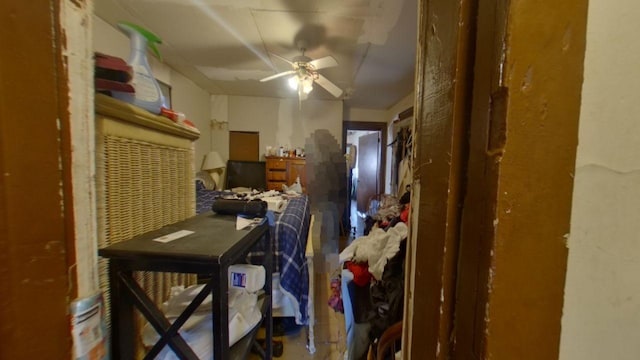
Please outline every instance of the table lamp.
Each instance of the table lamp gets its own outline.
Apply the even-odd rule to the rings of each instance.
[[[220,179],[220,174],[219,170],[225,168],[225,164],[219,154],[215,151],[209,151],[205,156],[202,164],[201,169],[210,173],[215,183],[215,189],[219,189]]]

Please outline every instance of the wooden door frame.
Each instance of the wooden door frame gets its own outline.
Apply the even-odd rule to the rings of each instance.
[[[72,168],[71,122],[68,77],[68,58],[65,35],[60,22],[62,2],[5,1],[0,4],[1,27],[0,39],[7,50],[0,59],[0,95],[2,99],[0,109],[0,168],[3,175],[0,179],[0,253],[0,335],[3,344],[0,348],[0,358],[7,359],[48,358],[67,359],[71,357],[71,335],[68,313],[70,300],[76,298],[74,211],[71,176]]]
[[[474,62],[475,8],[476,1],[423,0],[419,2],[417,62],[416,67],[416,95],[413,136],[413,180],[411,198],[410,235],[407,249],[405,287],[405,307],[403,337],[403,358],[408,359],[448,359],[451,353],[454,324],[456,277],[458,258],[459,227],[464,196],[466,163],[468,155],[467,141]]]
[[[416,103],[410,243],[408,248],[403,339],[403,359],[550,359],[558,357],[567,255],[566,236],[569,232],[572,190],[586,34],[587,0],[569,0],[560,7],[552,0],[490,1],[473,0],[457,2],[445,0],[421,0],[419,8]],[[529,186],[533,178],[537,187]]]
[[[387,132],[388,124],[383,122],[346,121],[343,121],[342,142],[342,150],[346,152],[347,134],[348,130],[363,131],[380,131],[381,133],[380,152],[381,154],[380,159],[379,178],[378,180],[384,192],[385,187],[386,157],[386,150]],[[343,221],[351,219],[351,206],[347,205]],[[347,204],[350,204],[350,195],[348,195]],[[346,193],[350,194],[350,190]]]
[[[380,131],[381,135],[380,152],[381,150],[380,163],[379,182],[384,190],[385,184],[386,155],[386,151],[387,132],[388,124],[381,122],[372,122],[350,121],[343,121],[342,149],[346,151],[347,132],[350,130],[361,131]]]
[[[586,37],[587,0],[565,0],[559,8],[553,0],[479,1],[477,41],[469,149],[468,182],[461,232],[456,311],[455,358],[530,359],[558,359],[568,250],[566,240],[570,230],[571,208]]]

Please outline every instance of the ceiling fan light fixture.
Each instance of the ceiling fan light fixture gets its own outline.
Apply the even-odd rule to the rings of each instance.
[[[292,89],[298,93],[300,100],[306,99],[308,94],[313,90],[314,83],[323,88],[336,98],[340,98],[343,93],[341,89],[322,75],[316,70],[337,66],[337,61],[331,56],[327,56],[320,58],[314,59],[304,56],[304,47],[302,50],[303,55],[296,57],[292,61],[274,53],[269,53],[273,56],[291,65],[292,69],[269,76],[260,80],[260,82],[266,82],[278,78],[293,75],[289,77],[287,82]]]
[[[289,87],[293,90],[297,90],[298,88],[298,78],[297,76],[293,76],[288,79],[288,83]]]
[[[302,81],[302,89],[305,94],[309,94],[313,89],[313,79],[310,77],[305,77]]]

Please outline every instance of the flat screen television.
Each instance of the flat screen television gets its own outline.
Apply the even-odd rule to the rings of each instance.
[[[266,190],[266,166],[264,161],[246,161],[228,160],[226,171],[227,176],[226,181],[226,188],[229,189],[240,187],[252,188],[261,191]]]

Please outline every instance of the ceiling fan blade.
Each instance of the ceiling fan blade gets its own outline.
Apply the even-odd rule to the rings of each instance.
[[[313,66],[316,70],[331,67],[337,66],[338,65],[337,61],[334,57],[330,56],[327,56],[320,58],[310,61],[309,64]]]
[[[294,66],[294,63],[290,61],[290,60],[283,57],[274,53],[268,53],[271,55],[291,65],[292,66]]]
[[[325,89],[335,97],[337,98],[341,96],[343,92],[343,91],[321,74],[318,74],[318,78],[314,80],[316,83]]]
[[[260,82],[264,82],[268,81],[281,77],[292,74],[294,74],[297,72],[294,70],[291,70],[283,72],[261,79],[260,78]]]

